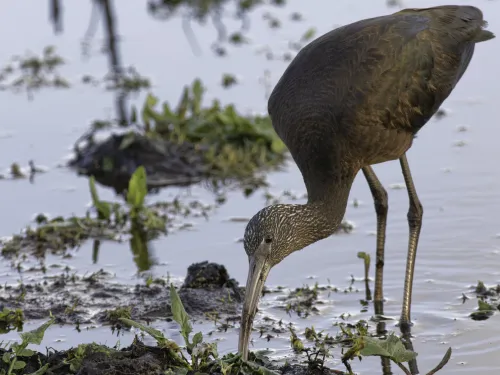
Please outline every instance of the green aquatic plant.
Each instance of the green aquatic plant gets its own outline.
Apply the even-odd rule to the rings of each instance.
[[[111,91],[119,91],[124,94],[133,93],[137,93],[142,90],[149,89],[151,85],[150,79],[141,75],[132,65],[130,67],[106,74],[103,78],[99,79],[87,74],[82,77],[82,83],[95,87],[104,84],[106,90]]]
[[[174,342],[165,337],[162,332],[129,319],[125,318],[118,319],[126,326],[132,326],[148,334],[157,341],[157,345],[161,348],[165,350],[169,361],[169,367],[171,372],[166,372],[166,374],[186,374],[191,371],[205,373],[221,372],[224,374],[261,375],[277,375],[277,373],[266,368],[253,361],[243,361],[239,355],[229,354],[221,358],[218,355],[216,343],[207,343],[203,341],[203,334],[199,332],[190,337],[193,330],[190,319],[174,286],[170,283],[170,295],[171,309],[174,321],[179,324],[181,336],[183,337],[185,345],[185,350],[191,360],[186,357],[182,349]],[[260,358],[253,356],[257,360]]]
[[[241,176],[247,176],[261,168],[278,166],[284,159],[286,147],[274,131],[268,115],[245,116],[238,113],[233,105],[227,105],[222,107],[218,100],[214,100],[211,106],[207,107],[202,106],[203,95],[205,90],[200,80],[196,79],[190,87],[185,87],[177,108],[173,109],[168,102],[163,103],[160,109],[156,108],[159,102],[158,98],[150,94],[146,99],[140,115],[143,127],[147,135],[153,137],[160,137],[166,140],[177,143],[189,142],[196,145],[197,149],[203,152],[211,174],[222,177]],[[132,122],[138,121],[137,109],[132,110]]]
[[[354,375],[350,362],[357,357],[360,361],[363,357],[376,356],[388,359],[393,362],[407,375],[412,375],[409,369],[403,364],[406,362],[414,361],[418,354],[407,349],[402,340],[393,333],[391,333],[384,339],[380,339],[370,336],[368,329],[368,323],[362,320],[353,325],[343,323],[337,324],[341,331],[334,337],[326,334],[322,331],[317,333],[314,327],[305,329],[304,336],[308,342],[312,342],[312,346],[304,344],[291,326],[289,327],[290,333],[290,344],[295,353],[299,354],[303,354],[307,356],[307,366],[312,371],[322,371],[326,368],[325,363],[327,359],[333,357],[332,349],[336,347],[341,347],[343,354],[341,359],[347,370],[346,374]],[[434,369],[427,373],[427,375],[432,375],[444,367],[451,357],[451,348],[449,348],[441,361]]]
[[[33,98],[34,93],[44,88],[67,88],[70,86],[69,82],[60,75],[58,69],[66,63],[63,58],[57,54],[53,46],[46,46],[40,56],[30,53],[28,53],[23,56],[13,56],[9,62],[0,71],[0,90],[8,90],[14,92],[26,92],[29,99]]]
[[[159,215],[157,211],[145,206],[145,198],[147,194],[147,178],[144,166],[139,166],[132,175],[128,186],[126,198],[127,210],[120,203],[104,201],[99,198],[95,184],[95,179],[92,175],[89,179],[89,188],[91,195],[93,204],[98,214],[99,219],[109,222],[113,219],[117,224],[122,225],[130,221],[131,232],[145,231],[150,232],[165,232],[166,221],[167,219],[164,215]]]
[[[133,174],[130,180],[126,199],[128,204],[130,208],[130,215],[132,220],[137,220],[141,213],[144,209],[145,198],[147,194],[147,178],[145,169],[143,166],[139,166]]]
[[[21,331],[23,327],[25,317],[23,311],[20,309],[10,309],[6,307],[3,307],[3,310],[0,311],[0,333],[6,333],[14,329]]]
[[[9,349],[11,350],[5,352],[2,358],[3,362],[9,365],[8,370],[1,370],[0,375],[14,375],[16,370],[23,370],[26,366],[26,362],[18,358],[21,357],[30,357],[36,354],[33,350],[26,348],[31,344],[40,345],[43,339],[46,330],[55,322],[55,318],[50,314],[50,320],[44,323],[39,327],[31,331],[20,334],[21,339],[21,343],[12,343]],[[42,366],[35,372],[28,375],[43,375],[50,366],[46,364]]]
[[[370,268],[371,258],[369,254],[364,252],[358,252],[357,255],[358,258],[363,260],[364,266],[364,275],[365,281],[369,279],[369,270]]]

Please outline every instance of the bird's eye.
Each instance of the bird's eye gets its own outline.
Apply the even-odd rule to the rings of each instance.
[[[273,240],[272,237],[268,236],[266,236],[264,240],[266,242],[264,243],[270,244],[272,241]]]

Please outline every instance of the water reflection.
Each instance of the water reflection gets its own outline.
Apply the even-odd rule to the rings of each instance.
[[[150,270],[153,265],[157,264],[153,257],[150,253],[151,244],[148,243],[148,235],[147,231],[139,227],[134,226],[131,230],[131,237],[129,242],[131,250],[134,256],[133,258],[139,272]]]

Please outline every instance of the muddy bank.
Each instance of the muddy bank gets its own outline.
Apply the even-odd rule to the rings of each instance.
[[[165,278],[151,280],[141,285],[123,285],[114,281],[115,276],[103,270],[87,276],[81,276],[65,273],[52,277],[46,277],[42,283],[26,283],[15,286],[0,286],[0,308],[14,309],[21,308],[26,319],[46,319],[49,310],[56,317],[59,324],[87,324],[93,322],[116,325],[119,317],[128,317],[134,320],[145,321],[168,319],[172,316],[170,303],[169,280]],[[190,317],[201,319],[214,314],[221,318],[229,318],[236,319],[239,315],[243,294],[243,290],[234,279],[230,278],[224,266],[207,262],[190,265],[188,270],[186,280],[178,292]]]
[[[153,375],[176,374],[194,374],[198,372],[184,368],[171,369],[175,364],[169,356],[169,351],[164,348],[144,345],[141,341],[137,340],[127,348],[119,350],[96,344],[84,344],[66,351],[59,351],[49,350],[48,354],[38,353],[30,357],[23,357],[27,367],[15,373],[20,374],[31,374],[47,365],[46,375],[65,375],[69,374],[86,375]],[[311,371],[306,366],[294,365],[279,366],[270,362],[266,359],[268,369],[282,375],[343,374],[342,372],[327,369]],[[207,369],[203,373],[218,375],[223,374],[218,360],[206,365]],[[263,374],[262,370],[248,370],[239,372],[243,374]],[[8,364],[0,360],[0,370],[8,371]],[[6,349],[0,349],[0,356],[4,355]]]
[[[54,324],[76,324],[78,330],[80,324],[96,322],[112,325],[116,329],[129,329],[119,318],[124,318],[146,322],[159,319],[172,320],[172,302],[167,279],[150,280],[146,285],[124,286],[113,281],[114,277],[109,273],[101,271],[85,277],[65,274],[48,278],[40,283],[0,287],[0,308],[14,309],[19,308],[23,310],[25,319],[46,319],[49,310],[55,318]],[[250,353],[251,364],[243,363],[240,358],[231,353],[219,359],[212,344],[201,342],[197,354],[203,361],[193,360],[192,367],[180,353],[179,348],[174,342],[157,340],[158,346],[146,346],[137,336],[131,345],[121,350],[94,343],[82,344],[75,348],[61,351],[50,349],[45,353],[34,353],[25,357],[13,354],[12,349],[0,348],[0,356],[5,356],[24,362],[25,366],[17,369],[16,374],[44,374],[117,375],[140,374],[145,375],[206,373],[211,374],[262,374],[269,370],[276,374],[304,375],[309,374],[344,374],[335,370],[312,370],[306,365],[280,363],[260,354]],[[206,261],[190,265],[185,280],[178,290],[178,294],[190,319],[211,319],[216,315],[221,330],[239,320],[241,302],[245,291],[228,273],[224,266]],[[264,320],[257,329],[284,333],[288,330],[282,323]],[[0,370],[8,370],[10,364],[0,361]],[[189,355],[193,358],[197,355],[188,348]],[[205,350],[209,354],[201,354]],[[231,366],[235,367],[228,372]]]

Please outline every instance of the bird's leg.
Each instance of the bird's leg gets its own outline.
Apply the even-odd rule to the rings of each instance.
[[[417,247],[422,224],[423,208],[421,203],[417,195],[415,187],[412,178],[406,155],[405,153],[400,159],[400,163],[408,193],[409,199],[409,210],[407,215],[409,226],[409,236],[407,260],[404,289],[402,313],[401,312],[400,328],[402,332],[409,331],[411,323],[410,317],[410,313],[412,294],[413,279]]]
[[[386,191],[377,177],[371,166],[362,167],[362,170],[368,183],[370,189],[374,200],[374,204],[377,217],[377,233],[376,256],[375,287],[375,296],[374,300],[375,314],[379,315],[383,315],[383,278],[384,256],[388,207],[388,196]]]

